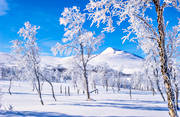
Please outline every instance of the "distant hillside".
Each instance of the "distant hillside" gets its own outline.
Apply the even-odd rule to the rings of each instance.
[[[92,60],[90,64],[95,65],[104,65],[106,64],[112,68],[116,70],[121,71],[127,74],[130,74],[134,72],[139,71],[142,67],[143,58],[133,54],[123,51],[114,49],[110,47],[109,47],[101,53],[96,57],[93,59]],[[41,56],[41,65],[44,67],[49,65],[54,66],[62,65],[63,66],[67,68],[71,67],[73,63],[73,57],[66,57],[62,58],[50,56]],[[2,53],[1,51],[0,56],[0,65],[12,65],[14,64],[16,59],[11,55],[6,53]]]

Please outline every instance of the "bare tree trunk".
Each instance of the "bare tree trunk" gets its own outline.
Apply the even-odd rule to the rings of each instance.
[[[169,111],[169,115],[172,117],[176,117],[177,115],[176,106],[175,108],[174,101],[174,94],[171,83],[170,78],[170,72],[169,74],[168,70],[169,72],[167,62],[167,57],[166,52],[164,47],[164,43],[161,39],[159,43],[158,42],[160,51],[159,54],[160,52],[161,70],[163,76],[164,82],[166,89],[168,104]],[[160,30],[160,34],[162,33]]]
[[[176,101],[176,106],[179,111],[178,100],[179,94],[179,90],[177,84],[175,87],[176,99],[175,97]]]
[[[70,87],[68,85],[68,96],[70,96]]]
[[[44,81],[43,81],[40,86],[41,86],[41,92],[43,89]]]
[[[176,73],[175,69],[172,68],[172,65],[171,67],[171,72],[173,69],[174,72],[172,76],[174,85],[175,85],[175,103],[178,110],[179,110],[178,101],[179,93],[178,82],[176,78]]]
[[[132,94],[131,87],[130,85],[129,91],[130,99],[132,99]]]
[[[77,89],[77,93],[79,96],[79,89]]]
[[[86,66],[87,68],[86,64],[87,65],[84,59],[84,51],[83,46],[84,45],[80,44],[81,50],[81,56],[83,67],[83,75],[85,79],[86,91],[87,95],[87,99],[90,100],[89,86],[88,84],[89,84],[87,75],[87,71]]]
[[[9,86],[8,91],[10,95],[12,95],[11,91],[12,81],[12,77],[9,81]]]
[[[108,92],[108,80],[106,78],[105,82],[106,86],[106,92]]]
[[[75,80],[74,85],[74,91],[77,87],[77,84]]]
[[[157,88],[164,102],[165,101],[166,101],[162,91],[160,87],[158,76],[159,76],[158,73],[158,69],[156,68],[153,72],[153,73],[156,78],[156,82]],[[156,60],[156,59],[155,58],[155,60]]]
[[[112,90],[114,94],[115,92],[114,88],[115,84],[115,83],[112,84]]]
[[[154,3],[156,8],[157,16],[158,27],[159,37],[157,40],[158,45],[159,49],[160,60],[161,64],[161,70],[164,81],[165,86],[167,95],[168,106],[169,110],[169,115],[172,117],[178,117],[178,116],[175,104],[175,99],[174,94],[171,83],[170,78],[170,74],[168,69],[168,65],[167,54],[165,48],[165,35],[164,26],[163,11],[166,4],[165,2],[161,7],[160,5],[160,1],[158,0],[153,0]]]
[[[160,93],[161,97],[162,97],[163,101],[166,101],[164,96],[159,85],[159,80],[156,80],[157,88]]]
[[[120,87],[121,85],[119,80],[118,79],[117,86],[118,92],[120,92]]]
[[[47,79],[45,79],[49,84],[51,87],[52,96],[56,102],[56,100],[54,90],[54,88],[51,82]]]
[[[60,87],[60,94],[62,94],[62,84]]]
[[[156,93],[154,87],[152,90],[153,90],[153,97]]]
[[[36,86],[33,84],[33,88],[32,91],[34,92]]]
[[[38,93],[40,100],[41,104],[44,105],[44,103],[42,99],[41,88],[40,79],[37,71],[35,67],[34,66],[34,70],[36,78],[38,84],[38,88],[35,84],[36,88],[36,89]]]
[[[66,87],[65,85],[65,96],[67,94]]]
[[[41,104],[44,105],[42,98],[41,89],[40,82],[39,78],[37,78],[38,86],[37,90],[40,100]]]
[[[95,91],[96,89],[95,94],[97,94],[96,86],[96,82],[94,80],[93,82],[93,87]]]
[[[151,80],[149,76],[148,77],[148,78],[150,82],[151,86],[151,90],[153,94],[154,97],[155,91],[152,80]]]
[[[89,100],[90,98],[89,88],[88,83],[88,79],[86,75],[86,71],[84,74],[86,86],[87,99]]]

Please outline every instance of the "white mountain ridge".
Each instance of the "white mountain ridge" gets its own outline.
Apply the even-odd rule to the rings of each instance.
[[[107,65],[116,70],[121,71],[124,73],[128,74],[132,74],[132,73],[140,71],[142,68],[143,63],[144,59],[142,58],[127,52],[119,50],[114,49],[110,47],[109,47],[101,53],[90,62],[90,64],[95,65]],[[55,67],[59,65],[61,65],[67,69],[72,66],[73,62],[73,58],[72,56],[68,57],[62,57],[64,58],[49,56],[41,56],[41,65],[45,67],[46,66],[50,65]],[[10,66],[14,64],[16,60],[13,56],[7,53],[4,53],[0,52],[0,66],[4,64],[5,65]]]

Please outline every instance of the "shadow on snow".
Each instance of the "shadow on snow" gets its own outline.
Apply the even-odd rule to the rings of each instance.
[[[2,116],[5,117],[15,117],[13,116],[20,117],[27,117],[25,116],[34,117],[91,117],[89,116],[85,116],[73,115],[69,115],[60,113],[50,112],[40,112],[26,111],[5,111],[7,112],[3,111],[5,112],[0,112],[0,117]],[[103,116],[106,117],[141,117],[139,116]],[[96,116],[90,116],[93,117],[98,117]]]
[[[168,108],[166,107],[161,107],[151,106],[147,106],[139,104],[127,104],[121,103],[119,102],[127,101],[129,100],[118,100],[118,101],[117,103],[117,99],[115,103],[113,102],[106,102],[90,103],[82,103],[66,104],[61,104],[64,105],[68,105],[77,106],[92,107],[110,107],[114,108],[129,109],[140,110],[155,111],[168,111]],[[157,102],[155,101],[140,101],[142,100],[136,101],[138,100],[132,100],[132,102],[135,101],[133,102],[139,103],[141,102],[154,104]]]
[[[0,116],[7,117],[15,117],[13,116],[24,117],[28,116],[37,117],[83,117],[81,116],[69,115],[60,113],[50,112],[40,112],[26,111],[3,111],[5,112],[0,112]]]

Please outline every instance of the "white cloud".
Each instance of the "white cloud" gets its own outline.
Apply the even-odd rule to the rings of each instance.
[[[5,15],[7,12],[8,8],[8,4],[6,0],[0,0],[0,16]]]

